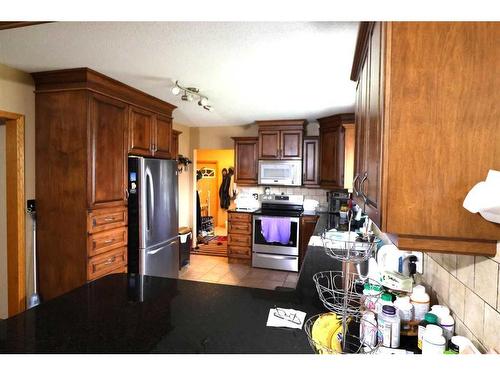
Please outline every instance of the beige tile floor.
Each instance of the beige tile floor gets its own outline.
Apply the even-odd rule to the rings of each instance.
[[[191,254],[189,265],[184,267],[180,272],[179,279],[198,281],[265,289],[274,289],[279,286],[295,288],[298,278],[298,273],[254,268],[249,265],[229,263],[226,257],[221,257]]]

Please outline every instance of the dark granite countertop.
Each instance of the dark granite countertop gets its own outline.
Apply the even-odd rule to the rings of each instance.
[[[307,313],[307,317],[326,310],[317,296],[312,277],[317,271],[341,270],[341,263],[326,255],[322,247],[309,246],[295,290],[267,290],[191,281],[126,274],[114,274],[92,282],[16,316],[0,322],[0,353],[312,353],[305,331],[265,326],[269,310],[275,306],[300,310]],[[320,214],[314,233],[318,234],[331,225],[327,214]]]

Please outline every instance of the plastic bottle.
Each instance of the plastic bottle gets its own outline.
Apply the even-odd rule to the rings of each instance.
[[[429,311],[430,299],[429,295],[425,291],[425,287],[421,285],[418,285],[413,288],[413,291],[410,297],[410,301],[414,308],[414,320],[420,321],[424,319],[425,314]]]
[[[426,328],[425,333],[423,337],[422,350],[422,354],[443,354],[445,350],[446,339],[444,337],[442,328],[436,325],[432,324],[428,324]]]
[[[376,347],[377,341],[377,323],[374,312],[367,311],[363,313],[360,323],[360,340],[363,345],[372,348]]]
[[[432,305],[431,308],[430,312],[434,314],[438,317],[438,322],[440,326],[441,324],[441,319],[446,316],[450,314],[450,312],[449,308],[443,305]]]
[[[426,327],[427,325],[432,324],[437,325],[437,317],[435,314],[431,313],[426,313],[423,320],[421,320],[418,326],[418,332],[417,334],[418,340],[417,342],[418,348],[422,350],[423,337],[425,333]]]
[[[398,348],[400,344],[400,327],[401,323],[394,306],[384,305],[382,308],[382,312],[379,316],[378,323],[379,329],[382,333],[383,337],[382,345],[386,347],[393,348]]]
[[[443,334],[447,342],[452,338],[454,334],[455,322],[453,317],[449,314],[447,314],[438,319],[440,325],[443,330]]]
[[[394,300],[394,305],[397,309],[398,314],[401,320],[402,329],[407,330],[410,328],[409,323],[413,318],[413,306],[410,302],[410,298],[407,296],[402,297],[397,297],[395,301]]]
[[[376,313],[381,315],[383,306],[387,305],[391,306],[393,305],[392,300],[392,295],[389,293],[382,293],[378,299],[376,303]]]

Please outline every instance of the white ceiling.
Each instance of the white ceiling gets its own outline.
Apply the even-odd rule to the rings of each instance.
[[[0,63],[28,72],[79,67],[91,68],[178,106],[173,116],[177,122],[191,126],[241,125],[251,123],[256,120],[302,118],[312,121],[321,116],[354,110],[355,84],[349,80],[358,26],[358,22],[305,22],[297,23],[275,22],[264,23],[240,22],[60,22],[0,31]],[[176,79],[184,86],[196,86],[208,97],[215,110],[209,113],[193,102],[183,102],[169,91]]]

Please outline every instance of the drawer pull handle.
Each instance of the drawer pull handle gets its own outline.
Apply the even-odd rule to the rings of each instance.
[[[104,264],[109,265],[107,264],[111,264],[115,261],[116,257],[117,256],[112,256],[114,257],[109,258]]]
[[[114,242],[116,240],[114,239],[109,239],[103,242],[106,244],[109,244]]]
[[[103,220],[106,222],[108,222],[115,221],[115,217],[107,217]]]

